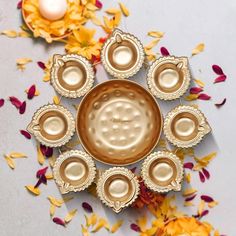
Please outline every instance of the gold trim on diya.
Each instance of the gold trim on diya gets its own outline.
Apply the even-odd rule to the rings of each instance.
[[[71,112],[64,107],[60,105],[48,104],[50,105],[45,105],[39,108],[35,113],[32,118],[32,120],[28,126],[27,129],[30,133],[34,135],[37,140],[44,145],[51,147],[59,147],[65,144],[70,140],[73,135],[75,131],[75,122]]]
[[[102,174],[98,180],[97,187],[97,192],[98,196],[104,204],[113,209],[118,214],[122,209],[131,205],[137,198],[139,194],[139,183],[137,178],[131,171],[126,168],[122,167],[114,167],[107,170]]]
[[[112,34],[107,40],[104,44],[101,53],[101,60],[103,65],[105,69],[108,73],[116,78],[122,79],[131,77],[139,71],[143,64],[144,60],[144,49],[142,43],[135,36],[128,33],[125,33],[118,29],[115,29]]]
[[[180,160],[177,156],[170,152],[164,151],[158,151],[160,152],[155,152],[148,156],[143,163],[141,173],[145,185],[150,189],[156,192],[162,193],[171,191],[172,190],[177,191],[181,191],[181,184],[183,177],[184,170],[183,169],[183,165]]]
[[[165,118],[164,123],[164,133],[167,139],[174,145],[181,148],[186,148],[194,146],[198,144],[203,138],[207,133],[211,132],[211,128],[208,123],[203,113],[198,109],[192,106],[180,105],[175,108],[168,113]]]
[[[122,80],[112,80],[101,83],[88,92],[81,102],[77,112],[76,126],[78,136],[83,147],[89,154],[97,160],[110,165],[127,165],[143,159],[154,149],[159,140],[162,131],[163,123],[162,115],[158,104],[153,96],[144,88],[138,84],[129,80]]]
[[[171,100],[176,99],[182,96],[187,90],[190,84],[191,77],[190,76],[190,72],[188,66],[188,59],[185,57],[179,57],[169,56],[167,57],[162,57],[153,62],[148,71],[147,80],[148,86],[153,95],[160,99],[167,100]]]
[[[79,55],[74,54],[70,54],[62,55],[56,54],[53,58],[53,62],[50,73],[51,81],[52,85],[57,92],[63,96],[71,98],[75,98],[83,96],[90,90],[93,85],[94,81],[95,73],[94,75],[94,70],[90,62],[85,58]]]
[[[95,164],[92,158],[86,152],[75,150],[71,150],[73,151],[68,151],[60,155],[57,159],[53,168],[53,175],[56,182],[62,194],[70,192],[78,192],[84,190],[91,185],[95,178],[96,173],[96,169]]]

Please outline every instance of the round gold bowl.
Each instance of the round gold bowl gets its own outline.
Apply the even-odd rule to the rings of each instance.
[[[153,96],[144,88],[138,84],[128,80],[117,79],[104,82],[96,86],[86,94],[82,100],[78,109],[76,123],[77,133],[84,149],[93,157],[97,160],[107,164],[120,166],[134,163],[143,159],[152,151],[158,142],[160,137],[163,125],[163,118],[158,104]]]

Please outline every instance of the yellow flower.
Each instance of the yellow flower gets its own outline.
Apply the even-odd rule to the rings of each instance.
[[[197,221],[195,218],[191,217],[182,217],[171,221],[164,227],[164,232],[162,235],[162,236],[166,235],[171,236],[209,236],[212,230],[212,228],[209,224],[202,222]]]
[[[93,37],[96,31],[93,29],[89,29],[82,26],[81,26],[79,30],[74,30],[72,35],[69,36],[66,44],[65,47],[69,54],[70,53],[76,53],[81,55],[87,58],[87,59],[91,59],[93,55],[94,56],[99,56],[102,44],[96,41]]]

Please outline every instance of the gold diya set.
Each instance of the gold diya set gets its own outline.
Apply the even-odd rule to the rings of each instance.
[[[172,110],[163,118],[161,110],[156,99],[173,100],[181,97],[189,88],[191,77],[187,58],[170,56],[157,59],[148,69],[146,81],[147,80],[148,89],[129,79],[140,70],[144,63],[145,55],[142,44],[135,36],[116,29],[104,44],[101,54],[101,62],[108,73],[115,78],[93,86],[95,77],[93,66],[88,60],[79,55],[70,54],[64,55],[54,55],[51,71],[51,83],[55,90],[61,95],[68,98],[74,98],[83,97],[78,107],[76,119],[65,107],[58,105],[46,105],[37,110],[33,117],[28,129],[40,143],[52,147],[61,147],[67,143],[76,131],[84,151],[74,150],[64,152],[57,158],[53,170],[54,178],[62,194],[70,192],[78,192],[86,189],[94,182],[97,186],[97,195],[103,203],[118,213],[124,208],[129,206],[135,201],[139,194],[139,181],[137,175],[127,168],[125,166],[144,160],[141,168],[141,175],[145,185],[151,190],[160,193],[166,193],[170,191],[180,191],[184,172],[183,164],[175,154],[169,151],[153,151],[157,145],[163,130],[166,138],[170,143],[179,148],[187,148],[198,144],[211,129],[203,113],[197,108],[187,105],[179,105]],[[113,166],[105,170],[97,170],[95,161],[97,161]]]

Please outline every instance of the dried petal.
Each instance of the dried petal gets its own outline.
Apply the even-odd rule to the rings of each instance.
[[[120,2],[119,5],[122,12],[125,17],[126,15],[126,17],[130,15],[128,14],[130,14],[128,9],[127,8],[124,4]]]
[[[117,222],[112,226],[110,231],[111,233],[115,233],[122,225],[123,224],[123,220],[117,220]]]
[[[11,157],[10,157],[6,155],[4,157],[8,165],[11,169],[15,169],[15,164]]]
[[[28,90],[28,99],[32,99],[35,95],[36,90],[36,86],[34,85],[32,85]]]
[[[201,182],[204,183],[205,181],[205,177],[201,171],[199,171],[199,177]]]
[[[24,114],[26,109],[26,101],[24,101],[21,105],[19,109],[19,112],[20,114]]]
[[[200,87],[192,87],[190,90],[190,94],[198,94],[204,90]]]
[[[192,51],[192,56],[199,54],[199,53],[204,51],[205,47],[205,44],[203,43],[201,43],[197,45]]]
[[[198,194],[194,194],[194,195],[185,199],[185,201],[192,201],[197,195]]]
[[[133,223],[130,225],[130,227],[131,229],[136,232],[141,232],[141,230],[139,226],[137,224]]]
[[[21,107],[22,103],[19,99],[13,96],[10,96],[9,99],[12,104],[13,105],[18,109]]]
[[[161,46],[160,51],[163,57],[164,56],[169,56],[170,54],[168,50],[164,47],[162,47]]]
[[[227,79],[227,76],[225,75],[221,75],[215,79],[214,82],[214,83],[218,83],[223,82]]]
[[[82,206],[84,209],[86,211],[90,213],[94,212],[93,211],[92,207],[89,203],[85,202],[84,203],[83,201]]]
[[[75,210],[71,210],[66,216],[64,220],[66,222],[64,223],[69,223],[73,218],[76,214],[77,213],[77,209],[73,209]]]
[[[184,168],[189,169],[191,169],[192,170],[194,166],[195,165],[191,162],[187,162],[189,163],[184,163]]]
[[[208,203],[212,202],[215,200],[211,197],[206,195],[202,195],[201,198],[202,200]]]
[[[46,69],[45,63],[41,61],[38,61],[37,63],[40,68],[44,70]]]
[[[53,222],[57,224],[65,227],[65,223],[63,219],[62,221],[62,219],[58,217],[54,217],[53,220]]]
[[[47,171],[48,167],[47,165],[47,167],[40,169],[36,172],[36,177],[39,178],[43,175],[45,175]]]
[[[0,99],[0,106],[1,108],[4,104],[5,100],[4,99]]]
[[[219,65],[212,65],[212,68],[214,72],[218,75],[224,75],[224,73],[222,69]]]
[[[100,0],[96,0],[95,5],[97,8],[101,9],[103,5]]]
[[[210,177],[210,174],[208,170],[204,168],[202,168],[202,171],[204,175],[206,178],[207,179],[211,178]]]
[[[219,108],[219,107],[223,106],[226,102],[226,98],[224,98],[222,102],[216,103],[215,102],[215,106]]]
[[[212,97],[206,94],[202,93],[200,95],[199,93],[198,99],[203,100],[210,100],[211,98]]]
[[[40,189],[36,188],[35,187],[31,185],[28,185],[24,187],[31,193],[37,196],[40,195]]]
[[[25,138],[30,139],[31,139],[31,134],[25,130],[20,130],[20,132]]]

